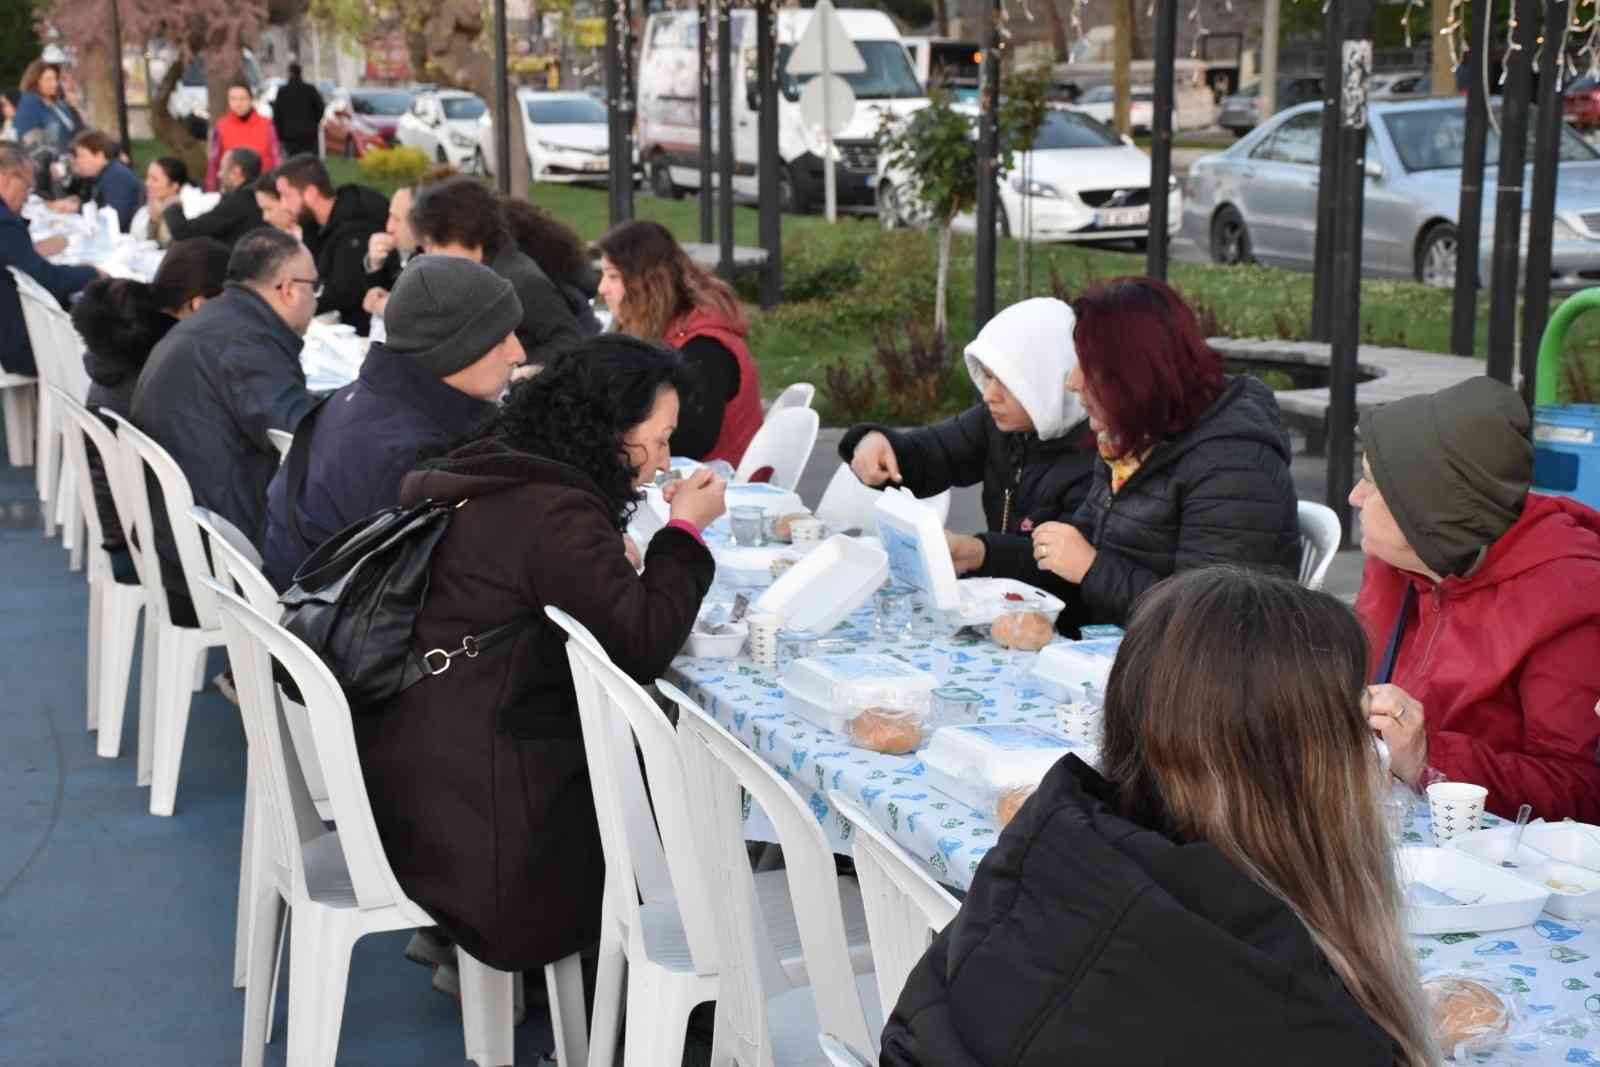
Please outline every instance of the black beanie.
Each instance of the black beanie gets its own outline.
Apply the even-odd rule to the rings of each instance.
[[[1484,549],[1508,530],[1521,515],[1532,477],[1533,458],[1528,408],[1515,390],[1488,377],[1474,377],[1433,394],[1409,397],[1365,412],[1360,423],[1362,444],[1377,487],[1405,537],[1424,563],[1439,576],[1464,574],[1476,563]]]
[[[487,267],[466,258],[441,255],[422,255],[413,258],[402,271],[391,292],[384,311],[385,346],[390,352],[412,359],[441,379],[474,364],[521,324],[523,311],[512,284]]]

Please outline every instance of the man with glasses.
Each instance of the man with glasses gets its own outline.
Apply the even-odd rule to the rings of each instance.
[[[134,391],[131,420],[171,453],[189,481],[195,502],[225,517],[259,542],[265,513],[267,488],[278,465],[278,454],[267,433],[270,428],[293,432],[313,404],[300,363],[301,340],[316,310],[321,283],[310,253],[293,235],[265,226],[242,236],[229,258],[225,291],[172,328],[152,352]],[[164,580],[174,621],[192,626],[194,617],[165,515],[155,515]]]
[[[24,322],[14,279],[7,267],[14,267],[35,279],[63,303],[100,274],[94,267],[52,265],[45,257],[63,251],[65,238],[53,238],[35,245],[21,212],[35,181],[34,166],[26,154],[14,144],[0,144],[0,368],[12,373],[30,376],[37,374],[34,356]]]

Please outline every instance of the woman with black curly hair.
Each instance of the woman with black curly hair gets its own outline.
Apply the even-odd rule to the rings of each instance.
[[[650,541],[642,574],[625,558],[623,529],[644,485],[668,465],[684,370],[676,352],[638,339],[606,334],[553,359],[543,373],[516,386],[483,435],[404,478],[401,504],[430,499],[462,502],[447,533],[431,556],[429,595],[412,631],[415,651],[460,647],[463,637],[525,620],[515,636],[403,692],[386,713],[356,719],[357,741],[375,820],[399,883],[465,951],[494,968],[527,971],[559,959],[597,940],[604,867],[564,636],[543,615],[546,605],[559,606],[590,629],[619,667],[644,684],[657,677],[685,642],[715,568],[699,532],[723,511],[723,482],[708,472],[675,484],[669,524]]]
[[[601,332],[601,325],[594,312],[593,301],[598,291],[600,275],[579,235],[544,209],[518,197],[501,196],[501,207],[507,227],[517,247],[540,267],[556,286],[567,303],[581,332],[587,337]]]

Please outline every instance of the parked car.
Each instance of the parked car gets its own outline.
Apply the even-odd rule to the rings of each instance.
[[[200,53],[192,58],[168,100],[168,111],[174,118],[198,120],[202,127],[209,122],[209,110],[206,61],[206,54]],[[250,49],[243,49],[241,54],[240,75],[251,87],[253,96],[263,79],[254,54]]]
[[[1260,113],[1261,85],[1259,81],[1246,88],[1222,99],[1216,121],[1217,125],[1241,137],[1257,126],[1262,120]],[[1279,79],[1275,105],[1278,111],[1303,103],[1320,99],[1322,91],[1321,79],[1317,77],[1285,77]]]
[[[1574,80],[1564,92],[1564,109],[1566,121],[1581,130],[1592,130],[1600,127],[1600,81],[1587,75]]]
[[[409,108],[398,122],[395,139],[398,143],[420,148],[435,162],[451,164],[474,173],[486,173],[487,165],[480,143],[480,118],[488,111],[485,102],[475,94],[453,89],[428,89],[418,91]]]
[[[1102,85],[1084,91],[1072,107],[1078,111],[1091,117],[1108,126],[1113,123],[1115,102],[1113,85]],[[1153,120],[1153,89],[1147,86],[1141,86],[1130,89],[1129,119],[1132,130],[1136,133],[1151,131]]]
[[[345,91],[340,89],[330,97],[322,123],[325,154],[358,158],[370,148],[385,148],[394,143],[399,122],[411,106],[413,95],[409,90],[389,88],[362,88]]]
[[[1105,242],[1146,239],[1149,227],[1150,157],[1108,127],[1072,109],[1050,108],[1030,152],[1016,154],[999,188],[999,226],[1006,235],[1020,234],[1024,209],[1029,208],[1030,236],[1039,241]],[[879,166],[878,209],[881,224],[888,229],[920,221],[927,214],[917,201],[912,177],[890,166],[886,156]],[[1182,197],[1175,180],[1169,179],[1168,198],[1169,232],[1176,232],[1182,220]],[[976,121],[977,108],[959,104],[957,109]],[[975,223],[970,217],[957,220],[957,228],[966,229]]]
[[[609,178],[609,142],[608,115],[605,105],[584,91],[540,91],[525,87],[517,90],[517,105],[523,121],[523,131],[531,178],[538,182],[607,182]],[[488,172],[494,172],[497,165],[491,115],[486,112],[480,120],[480,143]]]
[[[1379,72],[1371,75],[1368,88],[1369,98],[1398,98],[1426,96],[1431,92],[1431,74],[1423,71],[1410,70],[1394,72]]]
[[[1466,103],[1458,97],[1411,101],[1373,101],[1369,106],[1362,255],[1363,272],[1370,275],[1413,278],[1431,286],[1453,286],[1457,267],[1458,213]],[[1322,108],[1318,102],[1283,112],[1224,152],[1200,158],[1190,167],[1184,232],[1220,263],[1255,262],[1309,268],[1314,258]],[[1600,279],[1600,154],[1570,128],[1562,130],[1552,253],[1552,288],[1569,289],[1593,284]],[[1494,226],[1498,137],[1489,131],[1478,266],[1479,278],[1487,278]],[[1532,183],[1523,181],[1525,213]],[[1529,121],[1530,155],[1535,123]]]

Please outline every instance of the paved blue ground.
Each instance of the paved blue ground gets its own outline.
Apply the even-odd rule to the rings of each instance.
[[[70,571],[59,541],[41,537],[30,469],[11,468],[0,454],[0,1065],[40,1067],[221,1067],[239,1062],[243,996],[230,985],[246,748],[236,709],[211,688],[195,696],[174,818],[150,817],[147,790],[135,786],[138,666],[135,662],[120,759],[100,760],[85,726],[86,582]],[[454,1003],[430,990],[428,971],[402,958],[405,933],[367,937],[355,949],[338,1063],[388,1067],[464,1063],[459,1013]],[[518,1064],[534,1063],[550,1043],[548,1021],[536,1008],[517,1034]],[[265,1062],[281,1066],[285,1059],[286,990],[280,990],[276,1027]],[[221,651],[213,653],[208,678],[226,666]]]

